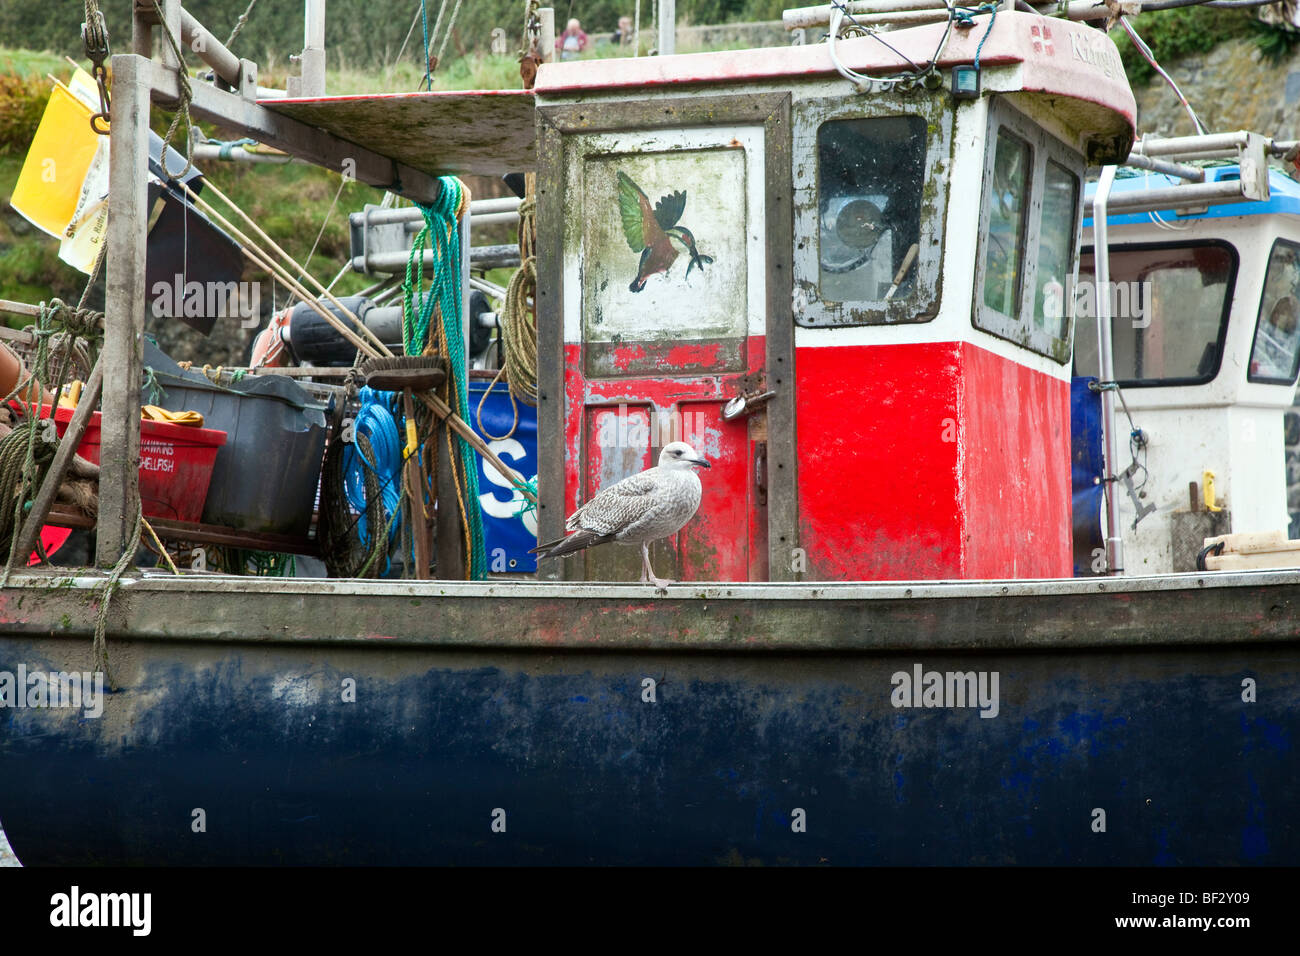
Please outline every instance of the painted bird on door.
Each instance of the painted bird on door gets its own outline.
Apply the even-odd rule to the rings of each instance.
[[[617,175],[619,210],[626,239],[633,252],[640,253],[639,269],[629,288],[632,293],[642,291],[649,277],[658,273],[666,273],[681,251],[686,251],[690,257],[686,271],[687,279],[692,268],[697,267],[703,272],[705,264],[714,262],[713,257],[700,253],[691,230],[677,224],[685,208],[686,192],[678,190],[663,196],[652,209],[648,197],[633,180],[620,170]]]

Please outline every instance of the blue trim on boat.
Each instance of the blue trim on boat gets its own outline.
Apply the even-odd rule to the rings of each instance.
[[[1171,210],[1159,212],[1160,217],[1167,221],[1183,221],[1241,216],[1284,214],[1300,216],[1300,184],[1279,170],[1269,169],[1270,197],[1267,201],[1243,202],[1210,206],[1205,212],[1192,215],[1178,215]],[[1166,188],[1184,182],[1174,177],[1157,173],[1142,173],[1138,175],[1117,179],[1114,184],[1111,195],[1116,196],[1141,190]],[[1241,172],[1238,164],[1205,168],[1206,182],[1220,182],[1239,177]],[[1110,225],[1144,224],[1151,222],[1153,214],[1144,212],[1108,216]],[[1085,190],[1085,210],[1090,214],[1096,185],[1090,183]],[[1092,216],[1087,214],[1084,221],[1084,228],[1092,228]]]

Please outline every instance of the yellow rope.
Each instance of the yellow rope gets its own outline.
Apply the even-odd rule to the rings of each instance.
[[[504,363],[505,377],[512,397],[533,406],[537,405],[537,337],[535,307],[529,304],[530,297],[535,302],[537,280],[535,247],[536,175],[530,172],[526,177],[525,198],[520,207],[519,243],[521,263],[508,284],[501,319],[501,336],[505,354]]]
[[[490,441],[501,441],[511,437],[517,428],[519,421],[518,405],[512,392],[507,391],[511,401],[513,414],[513,420],[511,428],[503,435],[497,436],[488,431],[484,425],[482,418],[483,404],[506,372],[503,366],[497,373],[481,397],[477,407],[477,422],[480,433]]]

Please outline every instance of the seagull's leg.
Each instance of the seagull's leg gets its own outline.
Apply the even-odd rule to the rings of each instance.
[[[674,583],[672,580],[660,579],[654,575],[649,556],[649,543],[647,542],[642,544],[643,566],[643,577],[643,583],[648,575],[649,581],[655,586],[656,590],[665,591],[668,584]]]

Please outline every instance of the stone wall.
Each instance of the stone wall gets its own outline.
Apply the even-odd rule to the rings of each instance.
[[[1283,139],[1300,138],[1300,50],[1278,65],[1261,58],[1253,38],[1237,38],[1219,45],[1212,51],[1161,64],[1176,82],[1208,130],[1218,132],[1246,129]],[[1135,88],[1139,132],[1160,136],[1187,135],[1195,132],[1190,119],[1170,87],[1157,75],[1146,85]]]

